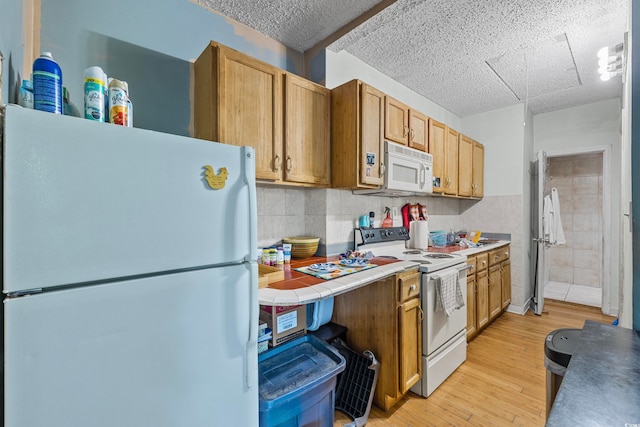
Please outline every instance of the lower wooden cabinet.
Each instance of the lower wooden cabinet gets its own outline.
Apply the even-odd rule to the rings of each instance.
[[[500,264],[494,265],[489,268],[489,312],[490,321],[494,319],[501,313],[502,309],[502,298],[501,277]]]
[[[477,296],[476,304],[477,310],[477,328],[478,332],[486,326],[489,322],[489,287],[488,272],[486,268],[476,274]]]
[[[422,321],[423,315],[420,304],[420,274],[417,269],[412,269],[365,286],[335,297],[332,321],[347,328],[347,343],[354,351],[361,352],[367,350],[371,350],[380,363],[378,380],[373,399],[375,405],[386,411],[393,407],[422,376]]]
[[[506,260],[501,263],[501,271],[502,307],[503,311],[507,309],[511,301],[511,277],[510,260]]]
[[[509,245],[494,250],[478,253],[468,258],[467,263],[474,266],[469,272],[467,278],[467,341],[471,340],[481,332],[483,328],[507,309],[511,301],[511,276],[509,254]]]
[[[477,326],[477,308],[476,310],[477,292],[476,278],[475,274],[469,274],[467,277],[467,328],[466,326],[467,342],[476,335],[478,331]]]

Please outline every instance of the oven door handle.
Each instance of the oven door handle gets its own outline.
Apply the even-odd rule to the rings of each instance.
[[[473,267],[471,264],[465,264],[464,266],[460,267],[458,267],[458,271],[461,272],[474,268]]]

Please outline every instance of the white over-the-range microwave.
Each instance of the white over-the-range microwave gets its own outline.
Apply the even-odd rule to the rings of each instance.
[[[384,184],[380,189],[362,190],[356,190],[352,192],[355,194],[363,194],[387,196],[415,196],[431,194],[433,191],[433,158],[431,154],[389,141],[385,141],[384,166]]]

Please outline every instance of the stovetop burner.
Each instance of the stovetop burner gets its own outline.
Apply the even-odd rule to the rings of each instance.
[[[397,260],[398,258],[394,256],[386,255],[379,255],[375,257],[382,258],[393,259]]]
[[[454,256],[448,254],[440,253],[429,253],[425,255],[424,256],[424,257],[429,258],[435,258],[439,259],[450,258],[454,258]]]
[[[417,254],[421,254],[422,252],[422,251],[418,249],[416,250],[408,250],[403,252],[403,254],[413,255]]]

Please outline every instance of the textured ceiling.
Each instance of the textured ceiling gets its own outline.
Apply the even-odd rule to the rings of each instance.
[[[599,48],[621,43],[627,28],[629,0],[399,0],[332,43],[327,49],[337,52],[343,49],[376,69],[457,115],[463,117],[524,102],[532,113],[536,114],[617,97],[622,93],[620,76],[604,83],[598,77],[596,52]],[[331,0],[280,0],[258,1],[196,0],[197,2],[245,24],[302,53],[377,4],[379,0],[353,1]]]

